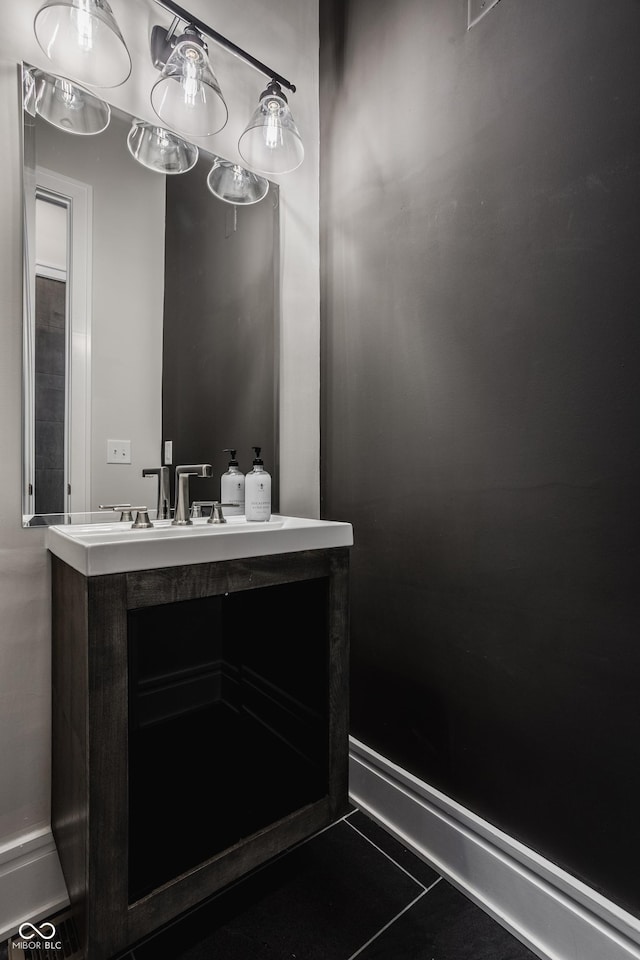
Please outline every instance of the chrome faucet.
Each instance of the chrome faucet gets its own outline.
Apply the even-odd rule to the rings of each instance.
[[[142,470],[142,477],[158,476],[158,498],[156,519],[168,519],[170,516],[170,509],[169,505],[170,499],[169,474],[169,466],[163,466],[154,468],[146,468]]]
[[[211,464],[200,464],[196,465],[181,465],[176,467],[175,474],[176,484],[174,517],[171,525],[191,525],[192,521],[189,515],[189,480],[190,476],[209,478],[213,476],[213,469]]]

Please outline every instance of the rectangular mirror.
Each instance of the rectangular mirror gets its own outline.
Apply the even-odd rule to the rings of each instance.
[[[49,123],[34,111],[23,110],[24,257],[23,398],[23,527],[107,518],[97,512],[101,504],[126,503],[148,506],[153,515],[157,501],[157,478],[141,476],[144,470],[169,463],[172,482],[175,464],[212,463],[213,479],[192,479],[192,500],[220,499],[220,477],[230,459],[226,449],[235,448],[242,472],[250,470],[254,445],[261,445],[265,468],[272,476],[272,511],[278,511],[279,187],[271,182],[264,200],[243,206],[222,201],[207,188],[207,178],[217,156],[200,148],[198,162],[186,173],[166,176],[135,161],[126,144],[135,118],[111,107],[109,126],[97,135],[74,135]],[[18,77],[24,91],[23,64]]]

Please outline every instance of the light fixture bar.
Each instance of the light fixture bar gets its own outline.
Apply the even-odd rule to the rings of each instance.
[[[281,85],[293,92],[297,91],[295,85],[214,30],[204,22],[196,18],[189,12],[171,0],[155,0],[159,5],[187,24],[193,26],[196,30],[205,35],[237,56],[271,79],[275,80]]]

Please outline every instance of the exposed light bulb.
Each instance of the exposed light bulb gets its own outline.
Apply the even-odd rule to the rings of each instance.
[[[107,0],[44,0],[34,19],[34,29],[38,42],[56,71],[77,82],[110,87],[120,85],[129,77],[131,70],[131,57]]]
[[[264,130],[265,145],[270,149],[276,149],[281,141],[281,129],[279,121],[279,117],[280,105],[277,100],[270,100],[267,104],[267,121]]]
[[[29,67],[24,72],[25,108],[33,117],[37,114],[49,123],[68,133],[83,135],[94,135],[100,133],[108,126],[110,119],[110,108],[108,104],[85,89],[66,78],[47,73],[37,68]]]
[[[77,89],[67,80],[63,78],[59,78],[56,82],[56,94],[60,100],[68,106],[72,106],[78,100]]]
[[[199,153],[197,146],[177,136],[174,132],[153,124],[138,120],[134,120],[127,139],[127,145],[131,154],[138,162],[152,170],[165,174],[179,174],[187,172],[194,167],[198,159]]]
[[[161,70],[161,77],[154,85],[151,92],[152,107],[159,118],[170,127],[188,136],[208,136],[219,131],[227,122],[227,108],[216,78],[211,69],[206,47],[200,39],[187,32],[175,44]],[[157,38],[162,42],[162,33],[156,33]]]
[[[198,76],[199,70],[203,60],[197,49],[193,47],[189,47],[184,51],[185,61],[183,70],[182,89],[183,87],[185,105],[189,108],[195,107],[198,98],[201,90],[201,83]]]
[[[267,180],[242,166],[217,157],[207,179],[207,185],[210,191],[220,199],[232,204],[241,205],[252,204],[260,201],[265,197],[269,189],[269,184]]]
[[[296,169],[304,158],[304,148],[285,96],[282,92],[280,84],[273,80],[261,95],[258,105],[238,142],[238,151],[250,168],[265,173],[285,173]]]
[[[88,53],[92,51],[94,46],[94,35],[93,18],[87,10],[86,0],[81,0],[81,6],[76,13],[76,19],[78,38],[78,44],[84,52]]]

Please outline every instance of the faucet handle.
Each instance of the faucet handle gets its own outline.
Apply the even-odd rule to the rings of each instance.
[[[149,520],[148,509],[145,505],[139,507],[131,508],[137,511],[135,520],[132,524],[132,529],[151,528],[155,525]]]
[[[198,518],[202,518],[202,507],[212,507],[214,502],[210,500],[194,500],[191,504],[190,511],[190,515],[191,519]]]
[[[101,504],[98,506],[98,510],[121,511],[120,521],[133,521],[132,511],[137,508],[131,507],[131,504],[110,504],[105,505]]]
[[[240,502],[227,502],[223,503],[219,501],[212,501],[212,510],[207,522],[214,524],[220,524],[228,522],[224,516],[222,508],[225,507],[236,507],[240,506]]]
[[[120,522],[132,522],[132,529],[153,527],[153,523],[149,519],[147,506],[133,506],[130,504],[114,504],[110,505],[99,505],[100,510],[122,511],[121,513]],[[134,511],[136,515],[135,521],[133,518]]]

